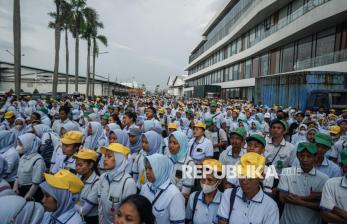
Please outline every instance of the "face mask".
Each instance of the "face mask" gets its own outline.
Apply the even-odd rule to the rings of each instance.
[[[17,146],[16,148],[17,152],[21,155],[24,154],[24,147],[22,146]]]
[[[16,125],[16,127],[18,130],[22,128],[24,126],[22,125]]]
[[[302,135],[306,135],[306,131],[305,130],[301,130],[298,132]]]
[[[216,185],[212,185],[202,184],[201,182],[201,187],[204,194],[207,194],[212,192],[216,190],[217,188],[218,183],[214,184]]]

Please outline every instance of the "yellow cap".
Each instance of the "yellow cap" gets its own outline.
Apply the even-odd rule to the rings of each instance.
[[[329,131],[330,131],[331,134],[335,134],[335,135],[339,134],[341,130],[340,126],[336,126],[338,125],[334,126],[331,126]]]
[[[337,118],[337,116],[336,115],[331,113],[330,115],[329,113],[327,117],[330,118]]]
[[[6,119],[13,118],[11,117],[15,116],[15,113],[13,111],[9,111],[5,113],[4,118]]]
[[[83,148],[79,150],[78,153],[77,153],[73,156],[76,158],[87,160],[90,160],[97,161],[98,155],[99,154],[95,151],[90,149],[88,149]]]
[[[205,129],[206,129],[206,124],[200,121],[198,122],[193,126],[195,127],[199,127]]]
[[[126,156],[130,153],[130,149],[126,147],[121,144],[117,143],[112,143],[107,147],[102,147],[100,148],[100,152],[103,154],[105,154],[107,150],[108,150],[122,154],[125,156]]]
[[[65,144],[69,145],[70,144],[81,143],[83,138],[83,133],[80,131],[69,131],[67,132],[66,132],[61,140],[62,143]]]
[[[209,167],[207,168],[214,170],[212,171],[222,172],[222,165],[218,160],[214,159],[207,159],[205,160],[204,160],[202,164],[204,168],[205,167]]]
[[[159,114],[164,114],[165,112],[163,108],[161,108],[158,110]]]
[[[168,125],[168,129],[178,129],[178,125],[175,123],[169,123]]]
[[[238,167],[238,171],[241,176],[249,178],[260,178],[264,171],[265,165],[265,157],[253,152],[251,152],[244,154],[240,159],[240,164]],[[256,172],[253,171],[258,171]]]
[[[63,169],[52,175],[44,172],[44,176],[47,183],[52,186],[59,189],[69,190],[72,194],[78,193],[81,191],[84,186],[83,182],[75,175],[70,172],[70,171]]]

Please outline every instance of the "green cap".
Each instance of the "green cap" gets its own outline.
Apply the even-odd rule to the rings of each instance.
[[[109,116],[107,115],[103,115],[102,118],[104,120],[108,120],[109,118]]]
[[[108,109],[115,109],[115,106],[114,105],[110,105],[109,104]]]
[[[298,153],[299,152],[303,152],[301,151],[306,150],[310,153],[314,155],[317,153],[317,148],[316,144],[315,144],[308,142],[300,142],[297,148]]]
[[[255,134],[251,135],[252,136],[246,138],[246,141],[247,143],[253,140],[254,140],[260,143],[265,147],[266,145],[266,141],[264,137],[262,135],[258,134]]]
[[[340,155],[341,159],[341,163],[344,165],[347,165],[347,148],[345,148],[341,151]]]
[[[230,136],[234,134],[238,135],[239,136],[243,139],[245,139],[247,131],[246,132],[245,128],[239,128],[235,129],[236,130],[230,132]]]
[[[214,123],[212,118],[208,118],[204,120],[206,121],[204,123],[208,126],[212,125]]]
[[[274,119],[274,121],[273,119],[270,126],[272,127],[272,125],[277,124],[278,124],[282,125],[285,130],[289,129],[288,128],[288,126],[286,122],[282,120],[278,119]]]
[[[332,146],[332,137],[329,135],[323,133],[319,133],[319,132],[315,134],[314,137],[316,143],[319,144],[323,145],[329,148]]]
[[[88,112],[84,112],[83,115],[85,117],[87,117],[92,113]]]
[[[210,104],[211,107],[217,107],[217,103],[214,101],[213,100]]]
[[[41,108],[39,111],[45,114],[48,114],[48,109],[46,108]]]
[[[194,112],[190,109],[189,109],[185,111],[187,112],[185,113],[191,114]]]

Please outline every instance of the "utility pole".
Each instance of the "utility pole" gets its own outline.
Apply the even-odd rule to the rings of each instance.
[[[17,101],[19,99],[21,86],[21,35],[21,27],[20,6],[20,0],[14,0],[13,3],[13,25],[14,55],[14,65],[15,85],[15,93],[17,97]]]

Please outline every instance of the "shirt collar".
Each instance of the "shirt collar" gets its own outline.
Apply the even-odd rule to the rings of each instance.
[[[203,142],[205,137],[203,136],[198,142],[194,141],[195,145],[197,142],[197,144],[201,144]]]
[[[316,174],[316,168],[314,167],[306,174],[313,176],[317,175]],[[304,173],[300,166],[296,167],[296,169],[297,173],[301,174],[305,174]]]
[[[264,197],[264,193],[261,187],[259,185],[259,189],[258,193],[254,196],[253,197],[250,201],[258,203],[262,203]],[[240,186],[236,194],[239,198],[240,198],[245,202],[247,202],[248,201],[242,189],[241,188]]]
[[[221,201],[222,194],[217,188],[217,191],[211,203],[217,204],[219,205]],[[204,203],[204,205],[205,203],[206,205],[205,200],[203,200],[204,194],[202,191],[198,197],[198,199]]]
[[[93,172],[90,176],[86,181],[85,184],[93,184],[97,177],[96,173],[93,171]]]
[[[166,180],[163,184],[158,187],[159,189],[164,190],[165,190],[169,187],[170,183],[170,179]]]
[[[329,166],[329,162],[327,158],[325,156],[320,166],[326,166],[324,167]]]
[[[286,142],[284,138],[283,138],[281,142],[280,143],[281,146],[285,146],[286,144]],[[272,141],[272,137],[270,137],[269,140],[269,144],[273,144]]]

